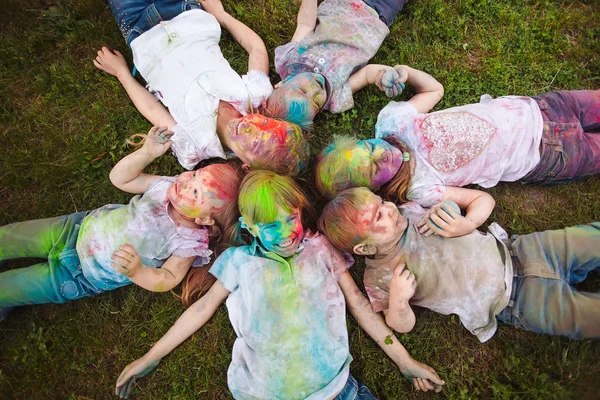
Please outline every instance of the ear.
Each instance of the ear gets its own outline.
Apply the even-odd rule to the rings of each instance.
[[[215,220],[209,216],[204,216],[202,217],[198,217],[194,219],[194,222],[199,225],[213,225],[215,224]]]
[[[275,83],[274,89],[277,89],[282,85],[283,81],[278,82],[276,85]]]
[[[243,163],[242,168],[246,174],[247,173],[250,171],[251,167],[247,164],[244,164]]]
[[[377,250],[376,246],[363,242],[358,244],[353,247],[353,252],[358,255],[365,256],[373,255],[376,254]]]

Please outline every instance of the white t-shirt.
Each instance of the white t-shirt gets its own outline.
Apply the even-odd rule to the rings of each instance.
[[[539,149],[541,140],[543,124],[542,116],[536,101],[530,97],[506,96],[492,100],[489,95],[483,95],[480,102],[452,108],[429,114],[420,114],[412,104],[405,102],[390,102],[379,114],[376,126],[376,138],[395,135],[408,145],[415,155],[416,165],[407,198],[427,208],[440,201],[444,194],[446,186],[461,187],[470,184],[478,184],[485,188],[494,186],[500,181],[516,181],[532,170],[540,161]]]
[[[208,232],[206,228],[193,229],[176,225],[170,217],[167,209],[169,201],[167,197],[168,190],[177,177],[162,177],[153,181],[144,195],[135,195],[127,205],[107,205],[90,212],[82,222],[77,239],[76,248],[81,264],[83,274],[97,290],[106,291],[131,283],[130,279],[111,268],[111,255],[123,244],[131,244],[139,254],[143,265],[155,268],[161,267],[170,256],[185,257],[197,256],[192,266],[202,266],[209,262],[212,251],[208,249]]]
[[[247,114],[251,106],[257,108],[261,106],[272,92],[273,88],[267,76],[262,71],[254,70],[241,77],[230,66],[221,53],[219,43],[221,31],[219,23],[212,15],[202,10],[194,9],[182,13],[169,21],[162,22],[132,41],[131,46],[136,66],[148,84],[148,89],[166,106],[177,123],[174,129],[173,144],[172,148],[183,168],[191,169],[201,160],[213,157],[226,157],[216,132],[216,122],[218,106],[220,100],[230,103],[243,115]]]
[[[351,256],[345,257],[330,244],[326,237],[318,234],[313,235],[307,234],[300,252],[287,260],[264,249],[255,241],[253,245],[231,248],[222,253],[209,270],[230,293],[226,303],[231,323],[237,335],[228,372],[228,386],[235,399],[304,399],[317,400],[331,398],[343,389],[348,378],[351,359],[348,345],[345,300],[337,281],[340,275],[353,264]]]

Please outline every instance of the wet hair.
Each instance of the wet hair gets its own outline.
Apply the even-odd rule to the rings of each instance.
[[[310,152],[310,148],[301,128],[297,125],[287,122],[286,123],[288,127],[285,143],[277,143],[268,149],[261,159],[249,165],[251,169],[256,170],[268,169],[282,175],[297,176],[308,163]]]
[[[225,194],[227,201],[225,208],[211,216],[215,220],[215,224],[208,226],[209,234],[209,242],[214,253],[213,260],[208,266],[190,268],[183,282],[181,296],[178,296],[186,307],[192,304],[197,298],[211,287],[215,280],[213,276],[208,273],[210,266],[219,254],[227,248],[235,243],[236,227],[239,217],[239,213],[237,201],[239,189],[243,176],[243,170],[238,162],[230,163],[216,163],[201,168],[202,172],[207,172],[217,179],[219,184],[219,189]]]
[[[306,130],[311,130],[313,123],[312,117],[310,114],[310,110],[308,106],[308,102],[290,102],[285,98],[286,87],[277,87],[272,93],[267,100],[266,107],[263,111],[263,115],[269,116],[273,118],[287,121],[297,125]]]
[[[359,186],[360,175],[358,171],[349,168],[346,153],[357,146],[359,139],[349,136],[334,135],[334,139],[332,143],[325,148],[317,157],[315,168],[315,182],[318,190],[325,198],[330,199],[342,191],[349,188]],[[385,200],[407,202],[406,193],[410,183],[411,175],[409,162],[403,162],[397,172],[391,180],[380,188]],[[412,153],[404,142],[395,136],[389,136],[382,139],[404,152]]]
[[[316,218],[313,206],[306,195],[295,181],[291,177],[279,175],[274,172],[265,170],[250,171],[244,178],[240,187],[238,199],[239,211],[246,224],[270,223],[276,220],[279,207],[290,213],[296,208],[300,211],[304,228]],[[241,222],[237,224],[238,239],[249,243],[249,238],[242,236]]]
[[[326,205],[317,223],[319,231],[323,233],[335,247],[342,251],[353,253],[353,247],[368,237],[362,232],[358,223],[360,215],[361,209],[365,204],[366,197],[371,193],[369,189],[362,187],[357,187],[344,190]]]

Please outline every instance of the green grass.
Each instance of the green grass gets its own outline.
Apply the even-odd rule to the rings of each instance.
[[[100,0],[6,0],[0,17],[0,165],[0,224],[64,214],[128,200],[130,196],[112,187],[107,176],[113,164],[129,151],[123,140],[132,133],[148,131],[150,125],[134,108],[116,80],[95,70],[91,62],[101,45],[111,45],[131,57],[105,3]],[[548,90],[600,88],[600,4],[596,1],[413,0],[400,16],[374,61],[387,64],[404,63],[429,72],[443,83],[447,92],[438,109],[477,101],[481,93],[534,95]],[[116,378],[124,366],[147,351],[179,316],[183,309],[171,294],[152,294],[134,286],[68,304],[17,308],[0,326],[0,398],[79,399],[111,398]],[[364,332],[349,319],[353,374],[367,383],[380,398],[529,399],[595,399],[600,389],[600,344],[539,335],[503,325],[489,342],[481,344],[461,326],[457,318],[420,310],[415,331],[398,336],[414,357],[433,366],[448,383],[442,395],[418,394]],[[229,398],[225,377],[235,336],[223,306],[204,328],[164,359],[155,373],[137,382],[135,398]],[[498,204],[492,217],[510,232],[518,234],[600,220],[600,177],[549,188],[504,183],[490,190]],[[260,34],[270,50],[292,38],[298,2],[289,0],[226,1],[226,8]],[[389,101],[373,87],[356,94],[354,109],[341,115],[320,114],[311,144],[315,153],[336,133],[350,133],[371,138],[378,111]],[[222,40],[223,53],[237,71],[245,72],[247,57],[226,32]],[[182,172],[173,157],[164,157],[150,168],[167,176]],[[581,288],[598,291],[600,280],[596,273]],[[3,269],[28,265],[21,261],[2,265]],[[361,262],[352,271],[356,279],[362,275]]]

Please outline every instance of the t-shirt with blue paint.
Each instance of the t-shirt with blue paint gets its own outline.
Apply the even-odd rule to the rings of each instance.
[[[122,244],[130,244],[135,248],[141,259],[143,265],[158,269],[171,255],[184,258],[196,256],[192,266],[201,266],[208,263],[212,252],[208,247],[208,232],[206,228],[193,229],[176,225],[168,213],[168,190],[177,177],[160,177],[151,183],[147,191],[142,195],[134,196],[127,205],[107,205],[90,212],[82,222],[77,241],[76,248],[81,264],[83,274],[98,291],[111,290],[131,283],[130,279],[115,270],[111,266],[111,256]]]
[[[230,293],[226,302],[230,320],[237,336],[232,353],[232,360],[228,372],[228,386],[235,399],[324,399],[331,398],[343,389],[348,377],[351,358],[349,351],[346,321],[345,300],[337,281],[340,275],[353,264],[351,256],[346,258],[332,246],[326,237],[318,234],[308,234],[301,244],[301,251],[286,260],[275,253],[267,251],[256,241],[251,245],[228,249],[215,262],[210,271]]]

